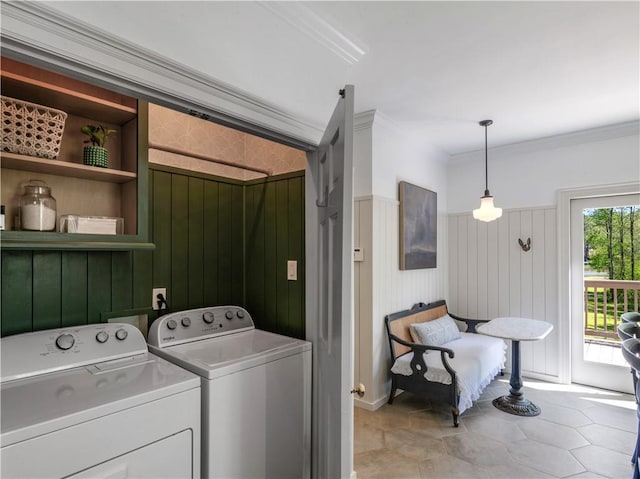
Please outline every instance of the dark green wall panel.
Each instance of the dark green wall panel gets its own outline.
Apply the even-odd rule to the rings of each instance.
[[[244,293],[245,267],[244,266],[244,198],[244,188],[234,187],[231,192],[231,261],[232,265],[230,273],[231,291],[230,304],[244,305],[245,298]]]
[[[150,205],[151,229],[151,241],[155,244],[156,248],[153,255],[152,277],[153,283],[153,287],[169,287],[169,283],[171,276],[171,258],[170,254],[171,248],[171,195],[172,175],[168,173],[160,171],[150,170],[153,185],[152,192],[152,197]],[[162,251],[162,255],[157,253]]]
[[[152,251],[133,251],[133,303],[132,307],[135,309],[148,308],[151,300],[153,260],[153,256]]]
[[[219,304],[231,304],[232,290],[231,272],[233,267],[232,260],[232,190],[233,186],[229,184],[220,183],[219,188],[218,239],[218,300]]]
[[[61,293],[62,289],[61,278],[61,253],[54,251],[36,251],[33,255],[33,330],[39,330],[59,327],[61,320]]]
[[[101,322],[100,314],[103,312],[111,311],[111,296],[112,276],[111,265],[112,253],[108,252],[92,252],[88,258],[87,272],[88,284],[88,294],[87,323],[97,323]]]
[[[265,253],[264,248],[257,245],[264,245],[265,237],[265,219],[264,214],[258,214],[264,207],[266,185],[262,184],[246,188],[245,194],[246,224],[246,275],[245,288],[246,306],[249,311],[261,311],[263,315],[256,317],[256,322],[264,329],[265,322],[263,318],[265,308]]]
[[[169,251],[171,262],[171,274],[165,285],[169,288],[168,292],[170,306],[174,310],[183,310],[189,308],[188,292],[189,288],[188,276],[189,232],[188,228],[189,222],[189,200],[188,177],[184,175],[177,175],[173,174],[171,182],[171,213],[170,217],[171,231],[171,247]],[[162,250],[156,253],[161,254]]]
[[[291,179],[288,183],[289,190],[288,195],[289,200],[287,210],[288,216],[288,231],[289,239],[288,246],[289,258],[297,260],[297,281],[288,281],[288,300],[287,304],[288,312],[288,320],[287,327],[290,335],[296,334],[300,329],[300,324],[301,318],[304,318],[305,276],[304,246],[305,242],[304,231],[304,177]]]
[[[62,264],[61,277],[63,286],[61,292],[61,327],[81,325],[87,323],[88,279],[87,273],[88,255],[86,252],[70,252],[62,254]]]
[[[203,213],[204,217],[203,238],[204,249],[203,254],[203,266],[204,270],[203,287],[203,305],[215,305],[219,304],[218,272],[219,266],[219,256],[218,245],[219,241],[218,230],[218,221],[220,205],[219,202],[219,183],[211,181],[205,181],[204,186],[204,202]]]
[[[290,175],[285,178],[247,185],[245,192],[245,207],[246,303],[259,328],[304,339],[304,177],[300,175],[294,176]],[[287,281],[287,263],[290,259],[298,262],[298,281]]]
[[[111,308],[106,311],[123,311],[131,308],[133,297],[133,285],[134,281],[133,274],[133,261],[131,252],[126,251],[124,252],[113,252],[111,260]]]
[[[33,252],[15,251],[13,252],[2,252],[2,314],[1,323],[2,336],[30,331],[33,329],[32,312],[32,301],[33,291],[32,287],[33,269]]]
[[[189,187],[188,208],[189,212],[188,221],[188,287],[188,308],[194,308],[204,304],[204,277],[205,273],[203,257],[204,243],[204,180],[199,178],[189,178]]]
[[[148,284],[146,297],[150,297],[150,281],[145,279],[145,275],[135,276],[132,252],[118,252],[36,251],[2,251],[2,335],[7,335],[38,330],[101,322],[101,313],[114,311],[129,310],[133,308],[134,284]]]

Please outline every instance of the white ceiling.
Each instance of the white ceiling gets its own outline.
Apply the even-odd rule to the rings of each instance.
[[[321,128],[328,120],[340,89],[347,82],[356,86],[356,112],[375,109],[417,137],[453,155],[483,147],[484,132],[477,122],[487,118],[495,120],[489,131],[490,147],[640,119],[640,2],[622,2],[452,2],[354,2],[165,2],[53,2],[48,5],[177,61],[275,105]]]

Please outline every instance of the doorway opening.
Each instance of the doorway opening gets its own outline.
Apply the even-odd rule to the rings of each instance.
[[[638,311],[640,299],[640,207],[639,194],[573,199],[571,203],[571,255],[572,365],[572,381],[609,389],[630,392],[629,368],[622,355],[617,330],[623,312]]]
[[[584,355],[587,360],[623,366],[626,364],[620,353],[620,340],[616,330],[624,312],[638,311],[640,280],[640,261],[638,257],[640,246],[640,205],[626,205],[626,206],[602,208],[587,208],[583,210],[584,236],[584,314],[585,323]]]

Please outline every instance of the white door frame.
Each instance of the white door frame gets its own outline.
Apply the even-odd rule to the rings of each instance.
[[[571,320],[572,315],[571,304],[571,239],[570,228],[571,210],[570,205],[572,200],[593,197],[631,194],[640,192],[640,181],[633,182],[559,190],[558,195],[558,211],[557,218],[558,240],[558,285],[559,291],[558,306],[558,329],[560,349],[559,354],[559,382],[567,384],[571,382]]]

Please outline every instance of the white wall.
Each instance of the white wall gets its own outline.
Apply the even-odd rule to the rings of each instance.
[[[495,205],[504,208],[520,208],[555,205],[557,191],[561,189],[626,182],[640,178],[639,122],[633,122],[624,124],[490,149],[488,154],[489,188],[495,199]],[[447,200],[449,213],[465,213],[479,207],[484,188],[484,150],[452,157],[448,169],[448,189],[451,193]],[[489,127],[489,146],[491,143],[491,131]]]
[[[355,305],[355,382],[362,382],[368,388],[364,398],[355,402],[359,405],[374,410],[386,401],[389,389],[389,348],[384,321],[385,315],[411,307],[414,303],[445,298],[447,293],[447,225],[446,214],[447,202],[446,165],[447,155],[405,135],[391,122],[378,112],[367,112],[356,117],[355,170],[354,240],[364,251],[364,262],[355,262],[354,275]],[[398,181],[406,181],[438,193],[438,246],[437,268],[406,271],[399,271],[399,216]],[[371,169],[371,181],[366,177],[368,164]],[[363,176],[357,179],[359,171]]]
[[[523,371],[525,375],[564,382],[569,381],[569,310],[558,305],[569,304],[561,295],[560,281],[564,283],[568,279],[559,277],[558,212],[558,191],[564,189],[624,183],[640,179],[640,149],[639,122],[626,124],[512,145],[489,151],[489,187],[497,205],[505,209],[503,217],[487,226],[472,219],[471,210],[478,207],[484,188],[484,151],[453,157],[448,169],[449,239],[449,301],[452,312],[470,317],[491,318],[499,316],[520,316],[546,320],[554,323],[555,331],[540,344],[527,346],[528,350],[523,349]],[[530,236],[532,241],[531,251],[523,252],[516,241],[521,238],[525,241]]]
[[[508,316],[533,318],[550,322],[555,328],[543,341],[521,342],[522,373],[526,376],[558,381],[559,377],[560,328],[558,314],[557,244],[556,207],[541,207],[532,209],[508,210],[496,221],[486,223],[475,220],[471,214],[449,215],[449,299],[449,309],[462,317],[485,319]],[[520,238],[525,243],[531,238],[531,250],[524,252],[518,242]],[[509,355],[507,369],[511,364]]]

